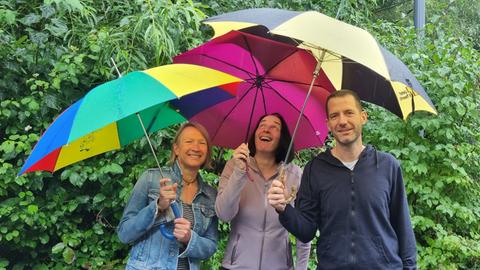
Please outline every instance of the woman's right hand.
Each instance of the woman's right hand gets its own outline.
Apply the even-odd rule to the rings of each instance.
[[[177,183],[175,183],[171,185],[166,184],[172,180],[168,178],[162,178],[164,179],[160,179],[160,193],[159,198],[157,202],[157,205],[160,211],[163,211],[167,209],[170,205],[170,203],[176,199],[176,195]]]
[[[233,154],[233,158],[235,166],[236,167],[242,170],[246,170],[247,163],[249,158],[249,153],[248,144],[243,143],[235,149]]]

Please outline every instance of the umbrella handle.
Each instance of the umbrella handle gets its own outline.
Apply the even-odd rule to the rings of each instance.
[[[286,178],[285,163],[282,162],[280,166],[279,177],[278,177],[284,186],[285,190],[287,187]],[[287,193],[288,197],[286,199],[286,204],[290,204],[291,202],[291,201],[295,200],[297,193],[297,187],[296,185],[292,185],[290,189],[290,193],[288,195]]]
[[[168,231],[165,224],[160,224],[160,230],[163,236],[170,240],[175,240],[173,233]],[[170,205],[174,214],[175,218],[177,218],[181,217],[179,209],[177,205],[174,200]]]

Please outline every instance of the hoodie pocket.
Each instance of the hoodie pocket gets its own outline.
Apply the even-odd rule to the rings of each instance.
[[[379,256],[380,259],[385,263],[388,265],[389,265],[391,261],[390,260],[385,248],[383,244],[382,238],[377,236],[378,237],[374,237],[373,240],[377,249]]]
[[[288,238],[288,236],[285,242],[286,246],[285,251],[286,249],[286,264],[288,268],[292,267],[293,265],[292,251],[292,247]]]
[[[322,266],[322,268],[327,269],[338,269],[340,266],[345,264],[348,257],[349,247],[350,242],[348,240],[346,236],[336,234],[327,237],[323,237],[323,240],[321,234],[319,240],[319,245],[317,251],[318,255],[318,264]]]
[[[377,236],[373,237],[363,236],[358,237],[357,259],[358,262],[364,265],[369,265],[372,269],[375,265],[376,268],[381,267],[384,269],[391,269],[391,259],[387,253],[381,237]]]
[[[331,241],[332,237],[323,237],[322,239],[321,235],[319,239],[318,238],[319,243],[317,248],[318,258],[318,259],[320,263],[323,261],[327,261],[336,254],[332,254],[331,245]]]
[[[230,264],[234,265],[236,260],[237,260],[237,247],[239,242],[240,236],[240,234],[237,234],[235,238],[235,241],[233,245],[232,250],[230,261]]]

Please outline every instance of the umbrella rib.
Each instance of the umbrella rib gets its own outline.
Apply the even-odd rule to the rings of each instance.
[[[264,87],[270,89],[278,96],[278,97],[282,99],[290,105],[291,105],[291,107],[295,108],[296,111],[300,112],[300,110],[295,106],[287,99],[283,97],[283,96],[279,94],[277,90],[268,84],[266,85],[269,87]]]
[[[234,104],[230,110],[224,117],[216,129],[213,136],[212,135],[212,140],[213,142],[216,137],[216,135],[217,135],[222,123],[226,121],[226,120],[238,105],[245,97],[252,88],[256,86],[253,83],[245,92],[242,96],[241,94],[239,101]]]
[[[267,88],[274,92],[278,97],[285,101],[295,110],[299,113],[300,113],[300,110],[290,102],[281,95],[271,86],[267,84]],[[312,132],[317,132],[317,130],[313,127],[311,119],[305,114],[301,115],[307,120],[307,125],[311,128]],[[324,144],[323,143],[320,138],[320,137],[317,136],[322,144]],[[291,138],[294,140],[295,140],[295,138]]]
[[[299,85],[310,86],[310,83],[306,83],[294,81],[278,79],[269,79],[269,81],[281,82],[284,83],[295,84]],[[322,85],[318,84],[314,84],[314,86],[319,87],[325,88]],[[264,80],[265,83],[268,84],[268,80]]]
[[[257,86],[255,93],[254,100],[252,105],[252,109],[250,115],[249,120],[245,137],[245,142],[249,141],[248,140],[248,136],[250,129],[254,112],[255,107],[256,103],[257,96],[258,94],[259,89]]]
[[[272,69],[276,67],[286,59],[298,51],[297,47],[296,49],[295,47],[292,52],[287,55],[279,60],[267,70],[266,69],[265,74],[268,74]]]
[[[265,114],[267,114],[267,110],[265,96],[263,89],[264,91],[263,85],[262,83],[261,88],[261,92],[263,100],[264,115]]]
[[[324,51],[329,54],[335,56],[337,56],[340,60],[342,57],[342,55],[336,52],[329,50],[325,48],[308,43],[304,42],[301,43],[302,47],[308,47],[303,49],[312,52],[315,50],[316,51]],[[308,48],[310,49],[307,49]],[[312,54],[313,56],[313,53]]]
[[[287,99],[283,97],[283,96],[279,94],[277,90],[267,83],[265,88],[267,88],[273,91],[276,95],[287,103],[298,112],[300,112],[300,110],[295,106]],[[310,123],[310,119],[307,115],[303,114],[303,115]]]
[[[252,78],[253,73],[248,71],[248,70],[241,68],[228,62],[206,54],[198,54],[206,58],[208,58],[216,61],[231,67],[243,72],[247,74]]]
[[[150,133],[151,130],[159,115],[159,112],[160,114],[162,108],[160,106],[156,112],[155,112],[154,116],[150,122],[147,128],[146,129],[147,133]]]
[[[252,62],[255,68],[256,75],[258,76],[259,74],[258,68],[254,58],[252,52],[250,45],[248,41],[244,35],[242,35],[242,37],[246,45]]]
[[[271,71],[271,70],[277,66],[287,58],[291,56],[293,54],[299,50],[297,48],[293,48],[293,51],[284,57],[280,59],[275,63],[267,70],[265,70],[264,75]],[[242,36],[245,41],[247,47],[251,57],[257,73],[258,75],[258,69],[256,64],[254,60],[250,45],[248,41],[245,36]]]

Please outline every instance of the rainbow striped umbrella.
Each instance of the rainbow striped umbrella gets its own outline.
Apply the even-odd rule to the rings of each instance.
[[[205,67],[187,64],[172,64],[141,71],[132,72],[121,78],[97,86],[59,115],[42,136],[23,166],[18,175],[29,172],[41,170],[53,172],[74,163],[111,150],[118,149],[149,133],[155,132],[160,129],[186,120],[176,109],[170,106],[169,101],[174,100],[186,95],[207,94],[212,97],[209,102],[220,102],[224,99],[232,97],[227,93],[234,91],[236,84],[243,80],[227,74]]]

